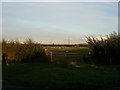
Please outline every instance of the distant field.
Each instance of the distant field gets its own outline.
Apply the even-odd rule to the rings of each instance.
[[[49,50],[58,50],[56,51],[63,50],[63,51],[70,50],[68,51],[75,50],[88,49],[90,48],[87,47],[54,47],[46,46],[48,47],[43,47]]]
[[[80,60],[78,61],[82,60],[83,56],[87,55],[89,53],[90,49],[87,47],[43,47],[47,50],[48,54],[51,52],[53,53],[53,60],[56,61],[77,61]]]

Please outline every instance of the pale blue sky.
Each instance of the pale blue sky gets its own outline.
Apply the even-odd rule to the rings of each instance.
[[[25,39],[26,38],[31,37],[33,40],[44,43],[68,43],[68,38],[69,38],[71,43],[81,43],[85,42],[84,38],[86,37],[84,36],[89,36],[93,35],[93,36],[97,37],[101,35],[104,36],[113,32],[114,31],[118,32],[118,13],[117,2],[112,3],[104,2],[77,2],[73,3],[73,2],[46,2],[34,2],[36,3],[30,2],[25,2],[21,3],[16,2],[16,3],[11,2],[11,3],[8,2],[4,3],[6,2],[2,3],[2,12],[3,18],[2,16],[3,32],[3,38],[8,39],[14,39],[18,38],[21,41]]]

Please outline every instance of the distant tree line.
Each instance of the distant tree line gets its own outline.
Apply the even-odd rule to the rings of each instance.
[[[17,41],[12,41],[8,42],[5,40],[2,41],[2,58],[3,62],[9,61],[10,62],[44,62],[48,60],[48,59],[43,48],[40,44],[34,43],[31,39],[27,39],[24,43],[25,44],[21,44],[19,41],[15,40]]]
[[[118,34],[114,32],[115,33],[112,33],[106,36],[108,38],[104,39],[101,37],[101,39],[99,40],[96,38],[92,36],[93,37],[87,37],[87,41],[88,45],[91,50],[91,55],[93,62],[97,63],[112,64],[120,64],[120,35],[118,35]]]

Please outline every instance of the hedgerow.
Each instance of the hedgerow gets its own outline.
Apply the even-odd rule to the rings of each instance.
[[[19,41],[12,41],[8,42],[5,40],[2,41],[2,56],[3,62],[9,61],[10,63],[10,61],[13,62],[11,61],[16,62],[44,62],[48,60],[47,55],[46,57],[45,51],[41,45],[33,42],[31,39],[27,39],[24,43],[20,43]]]
[[[119,55],[120,47],[120,35],[118,35],[118,34],[114,32],[115,33],[112,33],[106,36],[108,38],[104,39],[103,40],[102,36],[100,40],[92,36],[93,37],[88,36],[90,37],[87,37],[87,41],[88,45],[91,50],[91,55],[92,59],[90,59],[97,63],[112,64],[120,64],[120,53]]]

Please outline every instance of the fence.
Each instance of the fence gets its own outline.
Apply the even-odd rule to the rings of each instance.
[[[81,57],[80,53],[75,53],[71,52],[73,53],[69,52],[65,53],[67,52],[50,52],[50,60],[51,62],[55,61],[55,59],[54,61],[55,57],[59,59],[60,60],[64,58],[64,60],[69,59],[67,60],[71,61],[75,60],[80,59],[80,55]]]

